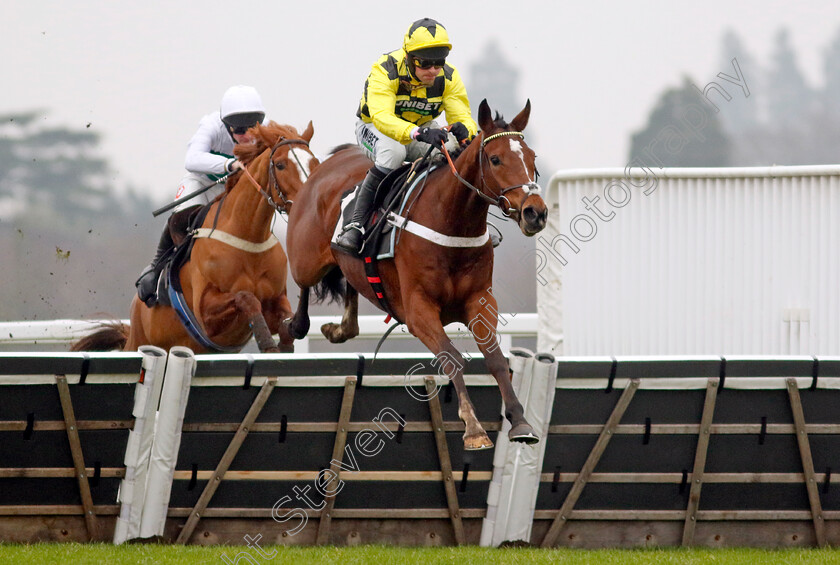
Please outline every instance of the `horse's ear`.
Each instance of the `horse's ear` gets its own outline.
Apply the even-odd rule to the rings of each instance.
[[[524,108],[512,121],[511,124],[512,128],[516,131],[523,131],[527,125],[529,118],[531,107],[530,103],[530,99],[528,99]]]
[[[310,120],[307,127],[301,135],[302,138],[308,142],[311,141],[312,137],[314,133],[314,129],[313,122]]]
[[[492,117],[492,113],[486,98],[482,100],[479,106],[478,115],[478,121],[479,127],[482,131],[487,132],[492,128],[493,124]]]

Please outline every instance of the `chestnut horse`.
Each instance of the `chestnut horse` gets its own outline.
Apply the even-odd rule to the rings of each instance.
[[[498,316],[496,301],[491,291],[494,251],[487,235],[487,215],[490,204],[498,205],[505,214],[513,218],[526,236],[533,236],[546,226],[547,210],[536,183],[535,154],[525,143],[523,133],[529,119],[530,103],[508,124],[497,115],[495,122],[485,99],[478,109],[480,132],[454,162],[455,173],[445,166],[428,173],[423,190],[414,192],[406,206],[410,221],[450,237],[443,245],[406,231],[399,232],[394,258],[379,262],[379,274],[392,314],[436,356],[436,361],[452,369],[446,371],[457,391],[460,417],[465,423],[464,445],[467,450],[490,448],[493,444],[475,415],[463,378],[464,360],[445,332],[444,325],[459,321],[469,327],[501,392],[507,416],[511,423],[509,439],[532,444],[540,440],[523,415],[523,409],[512,388],[508,362],[498,346],[496,331]],[[297,198],[288,220],[287,245],[292,275],[302,291],[297,311],[289,323],[290,334],[300,340],[309,330],[308,304],[310,288],[314,286],[322,297],[327,289],[333,294],[344,294],[345,311],[341,324],[325,324],[321,330],[331,342],[342,342],[358,335],[358,292],[381,308],[367,277],[361,258],[331,249],[330,242],[340,211],[341,195],[363,179],[372,162],[356,147],[337,151],[314,172]],[[470,247],[456,247],[452,242],[472,242]],[[347,284],[341,285],[342,274]]]
[[[262,352],[292,351],[294,342],[281,322],[293,313],[286,294],[287,256],[271,230],[276,211],[286,211],[310,173],[319,163],[307,146],[313,135],[312,122],[301,135],[292,127],[271,122],[249,129],[255,143],[236,145],[235,155],[247,168],[228,180],[226,193],[212,203],[202,225],[204,233],[196,236],[190,256],[180,269],[180,281],[185,301],[204,333],[219,348],[210,348],[197,342],[186,329],[172,306],[159,304],[149,309],[135,294],[131,305],[130,328],[118,323],[107,325],[73,345],[75,351],[121,348],[130,352],[147,343],[166,349],[178,345],[188,347],[199,353],[217,350],[239,350],[254,335]],[[272,334],[279,334],[281,349],[275,343]],[[184,234],[172,234],[177,242]]]

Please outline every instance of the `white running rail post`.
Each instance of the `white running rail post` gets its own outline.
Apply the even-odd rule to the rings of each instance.
[[[163,536],[176,461],[181,439],[181,431],[193,373],[195,366],[195,358],[193,352],[185,347],[173,347],[169,353],[152,448],[148,478],[140,531],[140,537]]]
[[[556,363],[553,357],[547,354],[536,355],[524,348],[512,348],[509,356],[513,377],[513,388],[523,406],[526,419],[540,436],[540,442],[532,446],[510,442],[507,436],[512,424],[505,419],[497,439],[494,457],[494,468],[487,499],[487,516],[484,520],[479,545],[496,547],[506,541],[530,541],[531,532],[554,397],[556,374]]]
[[[113,543],[118,544],[139,536],[152,443],[154,438],[155,416],[160,397],[167,357],[166,350],[151,346],[140,346],[139,351],[143,356],[140,380],[136,385],[133,411],[134,427],[129,433],[124,462],[126,467],[125,478],[121,482],[117,498],[121,505],[121,510],[115,528]]]

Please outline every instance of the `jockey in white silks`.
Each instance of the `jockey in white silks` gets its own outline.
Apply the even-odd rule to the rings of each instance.
[[[136,283],[139,298],[152,308],[156,303],[157,280],[163,265],[163,259],[168,256],[174,245],[169,228],[175,218],[183,218],[197,206],[208,204],[224,191],[224,183],[218,181],[244,166],[232,155],[235,145],[252,141],[247,131],[251,127],[265,122],[265,110],[260,96],[254,87],[238,85],[230,87],[223,95],[219,111],[209,113],[201,118],[198,129],[189,141],[185,161],[186,174],[182,179],[174,200],[185,199],[175,209],[163,231],[153,260],[141,273]],[[199,195],[189,196],[204,187],[210,187]]]

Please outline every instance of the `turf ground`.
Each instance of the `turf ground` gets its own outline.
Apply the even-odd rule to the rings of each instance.
[[[311,564],[327,563],[336,565],[373,564],[380,565],[403,564],[443,564],[462,565],[506,564],[631,565],[646,564],[669,565],[774,565],[778,564],[815,565],[840,564],[840,549],[805,549],[771,550],[737,548],[733,549],[692,549],[588,550],[565,549],[547,550],[523,548],[492,549],[473,547],[449,548],[403,548],[376,546],[342,547],[264,547],[262,556],[256,548],[215,546],[207,547],[190,546],[78,544],[77,543],[24,545],[0,544],[0,564],[69,565],[190,564],[207,563],[234,563],[238,565]]]

